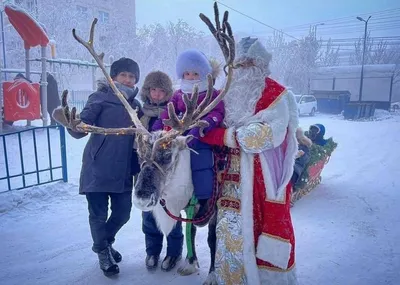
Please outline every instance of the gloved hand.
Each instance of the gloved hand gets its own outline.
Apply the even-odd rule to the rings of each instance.
[[[215,127],[215,121],[213,119],[209,118],[204,118],[201,120],[208,122],[208,127],[207,127],[203,129],[203,133],[204,135],[208,132]],[[200,129],[199,127],[195,127],[189,131],[188,135],[191,135],[198,139],[202,138],[201,137],[200,133]]]

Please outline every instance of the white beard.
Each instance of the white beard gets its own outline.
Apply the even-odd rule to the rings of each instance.
[[[239,127],[243,124],[245,120],[254,115],[256,105],[260,98],[265,87],[265,81],[267,74],[261,69],[257,67],[253,67],[249,68],[241,68],[234,70],[232,81],[231,85],[224,99],[225,107],[225,122],[227,127]]]

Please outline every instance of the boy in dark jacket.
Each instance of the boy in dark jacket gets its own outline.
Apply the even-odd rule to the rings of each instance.
[[[150,131],[151,131],[155,122],[159,119],[161,114],[166,108],[167,104],[171,97],[173,92],[172,83],[168,75],[160,71],[156,71],[148,74],[145,79],[140,94],[143,105],[142,110],[144,114],[141,119],[142,124]],[[147,255],[145,261],[147,269],[152,270],[156,269],[158,265],[159,257],[161,253],[163,244],[163,234],[158,228],[152,212],[142,212],[142,230],[145,235],[146,251]],[[183,239],[182,226],[181,222],[177,222],[176,226],[167,237],[167,253],[161,265],[161,269],[168,272],[174,268],[181,257],[183,244]]]
[[[119,268],[117,264],[122,258],[121,254],[112,247],[116,234],[129,219],[132,205],[133,175],[139,172],[137,153],[133,150],[134,136],[126,136],[91,134],[83,153],[79,192],[85,195],[88,203],[90,229],[93,241],[92,250],[98,254],[100,267],[106,276],[114,275],[119,273]],[[106,80],[101,80],[98,85],[98,90],[89,96],[88,100],[80,115],[80,119],[85,123],[106,128],[128,127],[132,125],[129,114],[111,88]],[[138,81],[140,76],[138,64],[130,58],[122,58],[111,64],[110,75],[117,87],[124,95],[129,103],[134,109],[141,106],[135,98],[139,90],[135,85]],[[87,135],[83,133],[78,133],[68,130],[73,137],[78,139]],[[111,202],[111,214],[108,218],[109,198]],[[56,118],[53,114],[56,120],[60,122],[60,118]]]

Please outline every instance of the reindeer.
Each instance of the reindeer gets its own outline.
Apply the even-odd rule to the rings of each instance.
[[[133,110],[116,86],[106,70],[102,59],[104,54],[97,54],[93,46],[94,30],[97,21],[96,17],[91,25],[89,41],[85,41],[77,35],[74,28],[72,31],[74,38],[87,49],[96,61],[116,95],[121,101],[129,114],[134,126],[127,128],[104,128],[86,124],[80,120],[75,107],[70,110],[67,101],[68,91],[64,90],[62,97],[62,106],[56,109],[53,113],[61,113],[66,121],[59,123],[76,132],[90,133],[108,135],[136,135],[139,156],[141,160],[141,170],[135,182],[133,200],[136,207],[144,211],[153,211],[156,220],[160,230],[167,236],[172,230],[180,216],[181,211],[185,209],[193,195],[193,187],[190,168],[190,150],[187,146],[187,142],[193,138],[183,135],[192,128],[199,127],[201,136],[208,123],[201,119],[209,112],[223,99],[231,84],[235,54],[235,43],[230,25],[228,21],[228,12],[225,11],[222,23],[220,23],[217,2],[214,6],[215,20],[215,27],[203,13],[199,15],[203,22],[207,25],[217,41],[223,53],[226,63],[224,67],[226,78],[225,86],[217,97],[211,101],[212,97],[213,81],[211,74],[208,75],[208,88],[206,97],[201,103],[197,104],[199,91],[196,85],[190,97],[185,93],[184,98],[186,111],[181,120],[176,114],[172,103],[167,104],[169,119],[164,120],[164,125],[169,127],[170,131],[159,131],[150,133],[141,123],[137,114],[137,110]],[[207,214],[210,218],[208,239],[211,255],[211,263],[208,277],[204,284],[216,284],[214,269],[216,238],[215,230],[216,226],[216,200],[214,195],[213,204]],[[188,275],[197,271],[198,263],[196,253],[193,246],[193,254],[187,257],[184,265],[179,268],[178,272],[182,275]],[[196,230],[194,224],[197,220],[181,219],[187,222],[191,232],[191,245],[194,245]]]

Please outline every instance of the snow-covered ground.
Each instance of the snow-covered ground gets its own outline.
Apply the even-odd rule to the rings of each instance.
[[[337,116],[319,115],[315,117],[301,117],[301,125],[306,129],[312,123],[323,123],[327,129],[327,136],[333,136],[339,145],[322,174],[322,184],[310,194],[297,202],[292,211],[296,234],[297,265],[300,285],[359,285],[400,284],[400,210],[400,183],[397,176],[400,172],[400,116],[391,117],[386,112],[378,112],[379,120],[364,122],[348,122]],[[87,205],[84,197],[78,195],[77,185],[79,176],[81,155],[86,139],[77,140],[67,137],[69,183],[58,183],[0,194],[0,229],[1,235],[0,284],[36,285],[40,284],[201,284],[207,275],[209,260],[205,229],[200,229],[197,241],[198,254],[201,268],[198,274],[182,278],[176,272],[164,273],[159,270],[152,274],[147,272],[144,265],[145,253],[140,211],[134,208],[129,222],[119,233],[115,246],[123,255],[119,276],[114,279],[105,278],[98,267],[96,255],[91,251],[91,240],[87,218]]]

